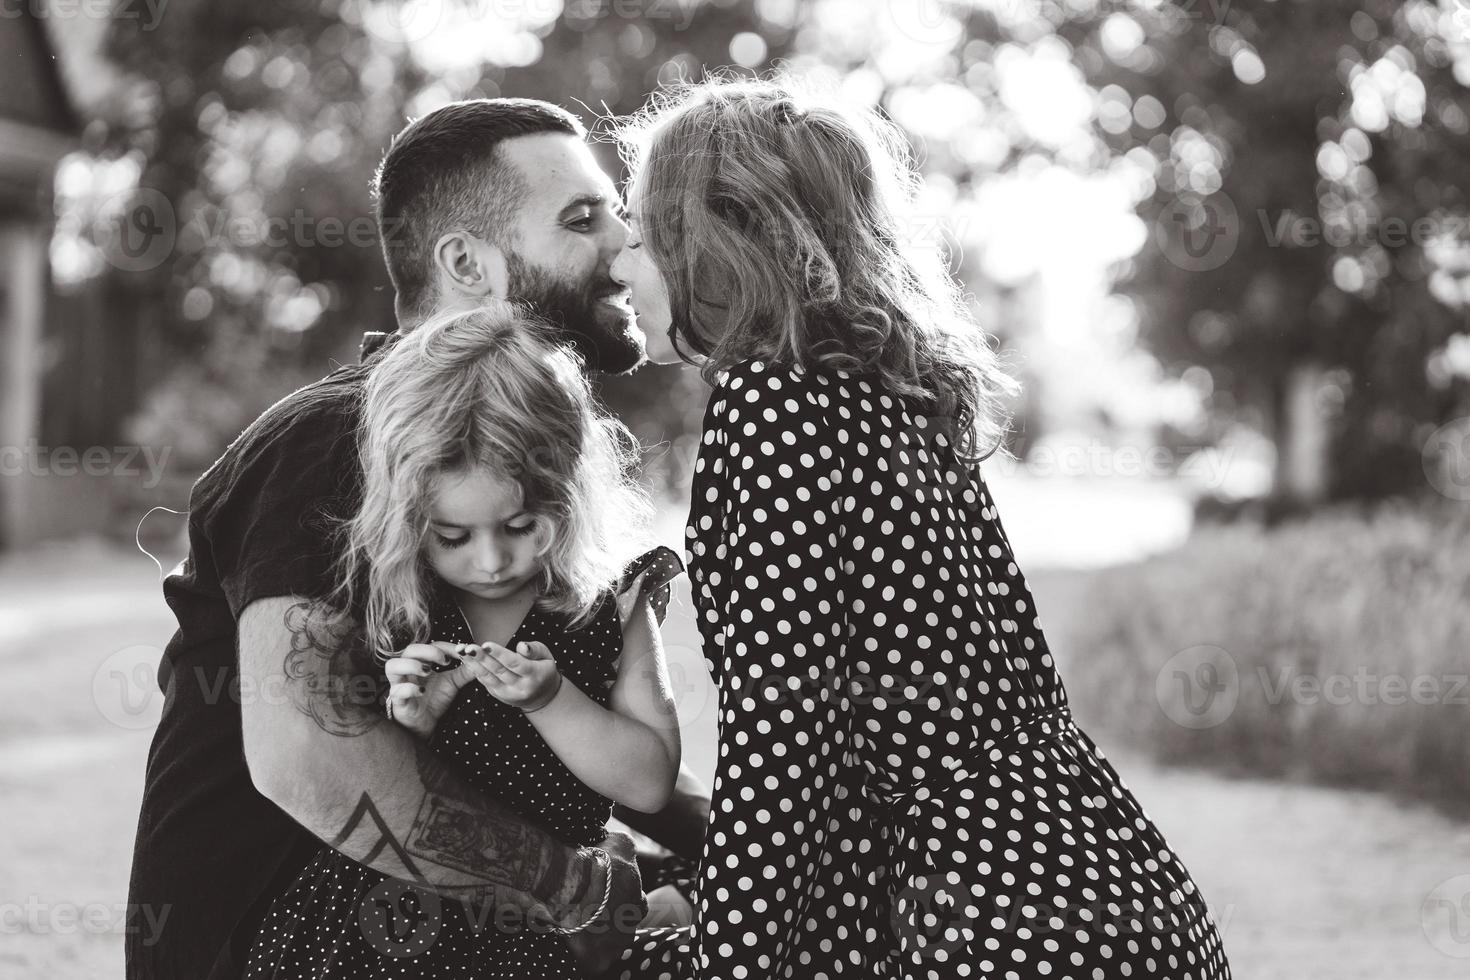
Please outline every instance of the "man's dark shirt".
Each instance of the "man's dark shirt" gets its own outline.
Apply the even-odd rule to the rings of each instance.
[[[325,599],[335,585],[333,534],[337,522],[352,515],[361,496],[356,436],[366,366],[346,366],[284,398],[260,416],[195,484],[190,497],[188,558],[165,579],[164,595],[179,623],[158,671],[166,702],[150,751],[130,881],[126,977],[131,980],[237,980],[264,914],[320,847],[320,842],[256,790],[247,769],[242,746],[241,698],[283,696],[283,692],[241,690],[238,683],[237,624],[244,609],[254,600],[286,594]],[[150,924],[162,920],[161,935],[150,935]]]

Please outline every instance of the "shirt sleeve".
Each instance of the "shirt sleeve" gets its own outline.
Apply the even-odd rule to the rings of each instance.
[[[237,621],[247,605],[260,598],[291,595],[325,599],[337,585],[336,534],[354,505],[358,463],[352,402],[332,388],[300,390],[272,408],[243,434],[201,480],[190,505],[208,543],[208,555],[231,614]]]
[[[813,380],[761,369],[757,361],[717,388],[705,416],[706,429],[694,478],[691,527],[691,578],[708,665],[719,689],[719,752],[698,895],[695,975],[728,980],[799,976],[801,936],[819,930],[827,899],[813,898],[852,761],[850,757],[851,714],[843,649],[847,631],[843,583],[842,474],[837,441],[825,419],[827,397]]]

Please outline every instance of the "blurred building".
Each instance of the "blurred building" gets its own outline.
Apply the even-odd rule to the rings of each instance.
[[[46,521],[37,511],[48,468],[47,454],[41,444],[43,379],[45,374],[45,328],[51,296],[48,256],[53,222],[52,191],[56,164],[75,144],[79,123],[65,91],[42,23],[23,5],[17,5],[0,18],[0,380],[0,535],[0,548],[37,539],[37,524]]]

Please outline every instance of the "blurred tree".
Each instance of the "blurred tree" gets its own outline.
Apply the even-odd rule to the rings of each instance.
[[[123,161],[136,171],[136,184],[121,201],[70,201],[74,228],[89,229],[109,209],[120,218],[113,240],[73,239],[72,246],[92,250],[92,288],[107,291],[118,323],[156,336],[161,375],[135,421],[135,439],[176,448],[175,464],[202,468],[254,414],[296,386],[320,375],[327,358],[353,358],[358,332],[392,325],[392,296],[376,238],[368,186],[378,159],[405,120],[456,98],[533,96],[582,110],[585,121],[635,110],[660,81],[698,77],[703,66],[741,61],[758,68],[783,51],[786,29],[756,16],[753,0],[650,0],[637,6],[605,0],[503,5],[466,0],[401,5],[370,0],[276,0],[252,6],[173,0],[147,31],[128,19],[113,20],[104,50],[119,70],[119,85],[97,104],[88,146],[96,168]],[[687,425],[699,383],[687,373],[651,372],[635,384],[611,380],[605,395],[644,435],[677,437]],[[615,175],[619,164],[610,146],[598,150]]]
[[[1325,492],[1334,497],[1380,496],[1424,487],[1421,447],[1432,428],[1468,408],[1470,360],[1462,355],[1470,293],[1470,170],[1470,7],[1462,3],[1388,0],[1280,0],[1256,4],[1146,3],[1095,5],[1087,16],[1057,16],[1058,30],[1097,93],[1096,126],[1114,154],[1136,165],[1152,191],[1139,209],[1153,233],[1144,251],[1121,272],[1146,313],[1142,338],[1178,374],[1203,365],[1203,388],[1219,427],[1242,415],[1256,419],[1282,450],[1314,443],[1292,427],[1321,419],[1330,426]]]
[[[1225,0],[936,0],[868,5],[863,16],[839,0],[816,0],[800,48],[848,75],[850,88],[867,89],[920,141],[926,166],[960,212],[1017,177],[1041,182],[1060,166],[1081,175],[1110,176],[1129,189],[1148,235],[1111,269],[1138,316],[1138,339],[1207,411],[1189,431],[1165,432],[1166,441],[1199,446],[1244,423],[1271,437],[1282,455],[1276,495],[1380,496],[1424,486],[1421,449],[1434,426],[1470,409],[1470,248],[1467,155],[1470,125],[1470,4],[1460,0],[1274,0],[1246,5]],[[986,296],[999,269],[1014,267],[1034,224],[1057,220],[1050,212],[1004,214],[1007,228],[970,235],[987,249],[965,260],[970,286]],[[1076,237],[1103,237],[1077,213],[1069,227],[1045,226],[1038,236],[1057,250]]]
[[[1273,0],[1248,6],[1215,0],[613,0],[503,6],[477,0],[274,0],[253,8],[174,0],[151,30],[114,20],[109,48],[122,76],[89,143],[98,164],[120,160],[135,170],[154,211],[172,210],[176,234],[161,262],[96,263],[120,321],[157,332],[171,368],[141,416],[140,439],[198,448],[203,464],[256,410],[318,372],[327,356],[350,357],[357,330],[391,323],[391,301],[369,216],[371,171],[392,134],[409,116],[458,97],[532,95],[583,108],[588,119],[635,110],[653,88],[676,77],[697,78],[706,64],[762,68],[783,59],[800,71],[828,72],[851,95],[883,108],[914,136],[928,181],[923,212],[940,219],[912,232],[952,247],[953,263],[988,309],[1007,311],[1006,298],[1036,267],[1014,262],[1028,237],[1032,253],[1102,235],[1015,218],[981,250],[944,219],[994,224],[995,213],[975,209],[987,190],[1013,177],[1046,180],[1059,167],[1092,181],[1069,190],[1126,186],[1147,234],[1141,248],[1124,233],[1096,251],[1131,300],[1140,341],[1208,409],[1203,429],[1178,434],[1180,442],[1210,440],[1243,421],[1309,458],[1320,441],[1328,446],[1331,496],[1382,495],[1421,484],[1420,448],[1432,427],[1464,411],[1470,377],[1470,250],[1464,164],[1470,129],[1470,8],[1462,0]],[[685,435],[701,390],[692,372],[652,371],[604,391],[647,439],[669,438],[671,480],[688,464]],[[1310,492],[1312,466],[1278,466]],[[1050,303],[1050,281],[1014,292]],[[215,414],[179,413],[178,404],[219,404]],[[1330,425],[1330,443],[1292,428]]]

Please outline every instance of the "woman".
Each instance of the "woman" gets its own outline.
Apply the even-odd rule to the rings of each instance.
[[[936,255],[905,247],[903,216],[915,182],[902,139],[876,117],[808,99],[784,82],[701,83],[655,105],[619,132],[632,169],[629,241],[612,274],[629,285],[655,360],[661,331],[679,357],[699,356],[714,390],[707,407],[688,524],[689,568],[708,664],[719,687],[720,747],[693,934],[656,933],[625,956],[625,976],[776,977],[1229,977],[1224,951],[1197,887],[1101,752],[1075,724],[1031,599],[978,466],[1003,436],[1002,399],[1014,392]]]

